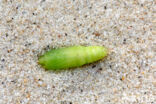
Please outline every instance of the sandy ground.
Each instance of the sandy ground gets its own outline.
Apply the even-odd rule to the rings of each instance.
[[[156,0],[77,0],[4,0],[0,0],[0,104],[156,104]],[[68,70],[58,73],[46,71],[37,64],[38,56],[48,50],[48,49],[74,45],[99,45],[106,46],[111,52],[105,60],[83,67],[76,68],[71,71]]]

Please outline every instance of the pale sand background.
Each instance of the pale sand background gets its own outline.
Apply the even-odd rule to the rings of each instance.
[[[156,104],[156,59],[155,55],[156,51],[156,0],[77,0],[10,0],[0,0],[0,104],[77,104]],[[84,67],[77,68],[73,71],[67,71],[59,73],[50,72],[43,70],[37,63],[37,55],[52,47],[72,46],[70,45],[103,45],[107,47],[111,50],[110,55],[103,61]]]

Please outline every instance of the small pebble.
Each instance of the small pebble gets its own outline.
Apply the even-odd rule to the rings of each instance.
[[[154,74],[153,75],[156,80],[156,71],[152,73]]]

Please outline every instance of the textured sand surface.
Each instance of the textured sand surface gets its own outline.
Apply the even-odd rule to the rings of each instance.
[[[77,0],[4,0],[0,0],[0,104],[156,104],[156,0]],[[55,48],[65,46],[70,46],[73,45],[103,45],[110,49],[110,55],[104,60],[84,67],[76,68],[72,71],[66,71],[58,73],[46,71],[37,64],[38,56],[47,50],[54,47]]]

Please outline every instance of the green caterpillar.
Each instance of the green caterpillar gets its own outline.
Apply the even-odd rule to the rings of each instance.
[[[72,68],[77,67],[94,62],[99,60],[105,57],[105,55],[106,57],[108,52],[106,48],[102,46],[71,46],[73,47],[68,47],[56,49],[51,50],[47,52],[39,58],[39,64],[47,70],[56,70],[54,71],[58,70]]]

